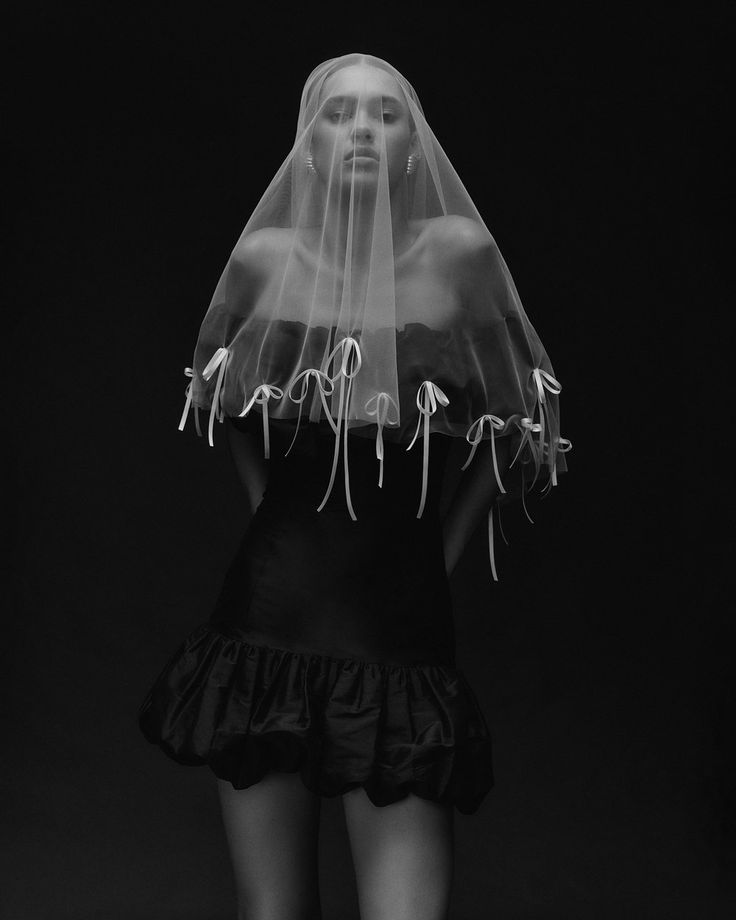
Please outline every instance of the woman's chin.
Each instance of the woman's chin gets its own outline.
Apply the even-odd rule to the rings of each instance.
[[[372,169],[353,168],[350,164],[333,177],[333,187],[339,188],[343,191],[350,191],[350,188],[366,190],[377,189],[379,173],[376,162]]]

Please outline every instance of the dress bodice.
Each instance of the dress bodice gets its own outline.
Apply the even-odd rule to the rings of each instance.
[[[270,444],[269,479],[264,501],[290,504],[294,508],[316,510],[326,491],[335,448],[335,434],[325,419],[316,424],[302,419],[295,439],[296,424],[292,421],[269,419]],[[352,501],[356,515],[393,515],[416,517],[421,492],[423,448],[421,437],[408,452],[406,446],[386,441],[384,445],[384,465],[382,486],[378,487],[379,469],[375,439],[348,432],[348,468]],[[431,445],[426,499],[423,516],[431,517],[437,513],[444,472],[451,439],[441,434],[430,434]],[[334,486],[322,511],[346,511],[343,454],[341,449]],[[255,406],[248,416],[229,420],[237,429],[252,434],[261,449],[263,444],[262,418]]]

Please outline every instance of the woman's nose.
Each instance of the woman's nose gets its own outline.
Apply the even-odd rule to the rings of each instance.
[[[369,140],[373,138],[374,131],[369,119],[364,115],[358,114],[354,124],[354,136],[356,139]]]

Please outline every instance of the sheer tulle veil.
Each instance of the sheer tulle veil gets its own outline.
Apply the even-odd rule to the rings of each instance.
[[[356,517],[350,498],[348,434],[375,439],[377,485],[383,480],[384,440],[423,450],[425,488],[431,432],[467,440],[469,458],[488,441],[488,475],[497,478],[501,496],[556,484],[571,443],[560,435],[559,396],[561,387],[545,350],[530,322],[500,250],[429,125],[413,87],[393,66],[378,58],[357,52],[323,62],[310,74],[303,89],[294,143],[248,220],[227,261],[199,330],[180,428],[194,409],[196,428],[212,445],[216,421],[255,412],[263,417],[264,455],[270,456],[269,424],[292,424],[296,440],[303,424],[319,424],[335,435],[334,463],[326,473],[326,499],[334,485],[341,453],[347,513]],[[510,437],[513,463],[504,481],[517,481],[514,489],[504,487],[496,463],[496,441]],[[417,516],[422,515],[424,490],[418,493]]]

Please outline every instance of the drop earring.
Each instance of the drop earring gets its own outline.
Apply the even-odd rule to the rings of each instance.
[[[417,167],[418,163],[421,158],[422,157],[418,154],[413,153],[409,155],[407,162],[406,171],[407,175],[410,175],[414,173]]]
[[[310,151],[305,158],[305,163],[307,170],[310,174],[316,174],[316,170],[314,166],[313,155]]]

